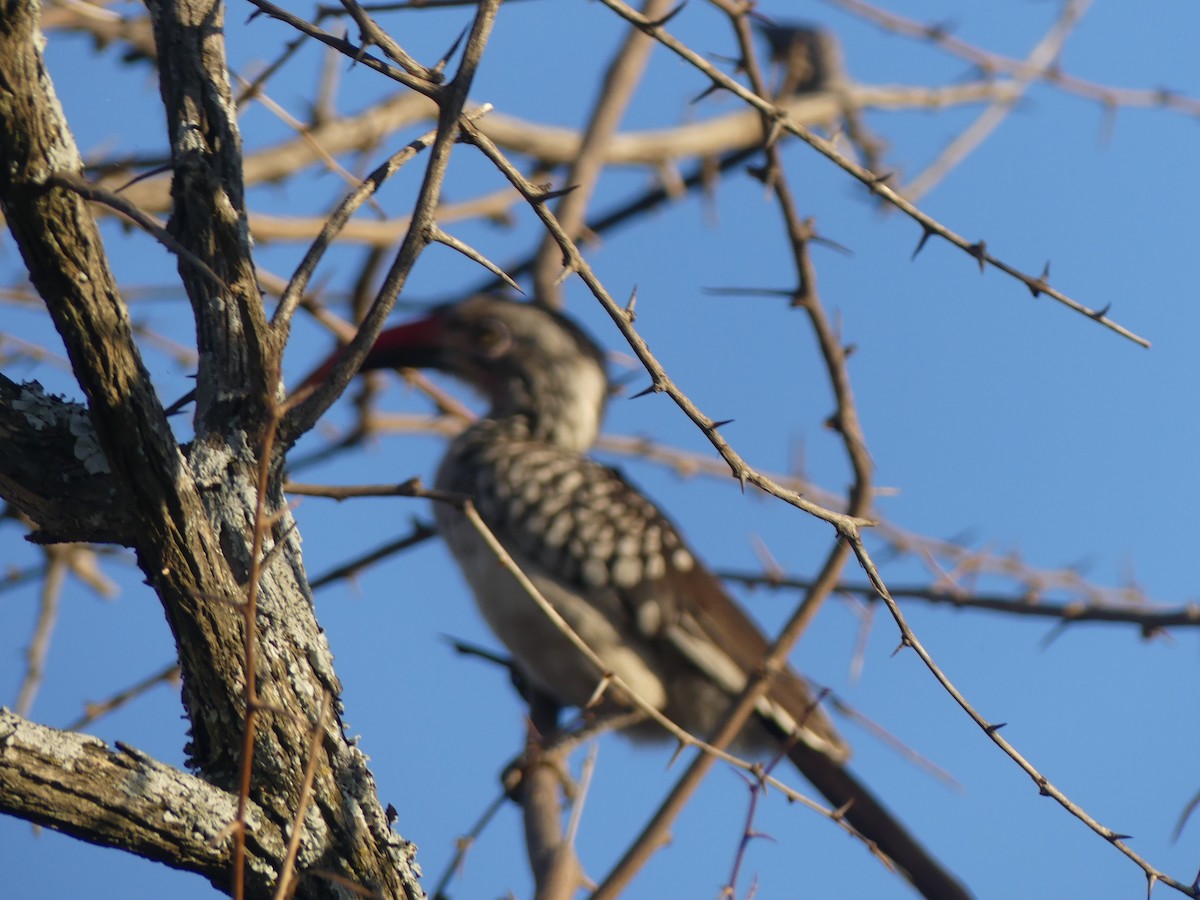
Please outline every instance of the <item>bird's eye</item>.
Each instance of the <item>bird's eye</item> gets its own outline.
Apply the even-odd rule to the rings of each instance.
[[[507,325],[499,319],[488,319],[480,322],[476,335],[476,339],[483,356],[489,359],[498,359],[507,353],[512,345],[512,335]]]

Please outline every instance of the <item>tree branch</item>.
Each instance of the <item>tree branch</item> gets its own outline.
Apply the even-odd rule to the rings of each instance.
[[[54,729],[27,720],[0,707],[0,811],[98,845],[118,848],[181,870],[203,875],[220,888],[228,873],[231,848],[227,826],[234,816],[237,798],[198,777],[168,766],[122,744],[113,749],[95,737]],[[283,833],[255,806],[248,815],[247,844],[250,878],[263,891],[274,878],[274,862],[284,857]]]
[[[0,494],[37,526],[28,538],[40,544],[77,541],[132,544],[134,531],[133,516],[116,487],[86,409],[81,405],[47,395],[36,382],[19,385],[0,375]]]

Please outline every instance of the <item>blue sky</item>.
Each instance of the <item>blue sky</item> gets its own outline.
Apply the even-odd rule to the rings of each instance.
[[[923,209],[1014,265],[1037,274],[1050,259],[1052,284],[1153,341],[1143,350],[934,240],[913,262],[918,226],[874,207],[844,174],[796,143],[783,156],[802,212],[853,255],[814,249],[822,300],[855,350],[849,371],[880,485],[879,514],[911,532],[946,538],[970,534],[972,546],[1053,571],[1078,564],[1097,586],[1135,585],[1162,605],[1180,606],[1198,595],[1188,562],[1197,546],[1196,301],[1196,122],[1174,111],[1120,108],[1109,133],[1098,103],[1038,84],[992,137],[921,203]],[[911,626],[952,680],[1048,778],[1162,870],[1187,882],[1200,864],[1200,822],[1172,841],[1174,823],[1199,788],[1196,641],[1190,630],[1144,641],[1134,626],[1076,625],[1047,644],[1047,621],[907,604]],[[804,319],[774,299],[716,297],[705,288],[791,286],[777,213],[754,180],[735,174],[706,201],[690,198],[603,239],[588,258],[615,296],[638,288],[638,327],[677,383],[713,418],[736,420],[722,432],[752,464],[775,473],[803,458],[805,475],[829,490],[843,489],[848,473],[836,435],[822,428],[833,402]],[[382,799],[395,805],[432,886],[461,835],[498,790],[497,774],[521,745],[521,708],[502,674],[450,651],[443,635],[493,646],[443,548],[432,542],[316,596],[345,687],[346,722],[371,756]],[[981,897],[1144,897],[1139,869],[1048,799],[967,719],[911,653],[893,654],[898,633],[882,609],[876,611],[856,680],[851,670],[861,610],[834,598],[795,652],[795,665],[953,775],[963,789],[950,791],[848,721],[841,726],[855,747],[855,768]],[[472,97],[533,121],[576,126],[587,116],[598,68],[619,39],[618,22],[598,3],[506,4]],[[173,650],[158,604],[130,563],[107,567],[123,591],[110,602],[69,581],[34,718],[55,726],[171,661]],[[680,477],[648,462],[606,456],[658,500],[715,568],[758,569],[760,541],[786,572],[809,576],[829,549],[829,530],[786,505],[741,493],[732,481]],[[1200,15],[1191,3],[1097,4],[1067,43],[1063,70],[1111,87],[1171,88],[1200,97],[1194,46]],[[828,822],[771,797],[755,824],[775,839],[752,844],[740,889],[756,877],[759,897],[909,897],[907,888]],[[0,858],[11,897],[211,897],[214,890],[196,878],[0,818]],[[51,37],[50,69],[82,148],[163,149],[157,89],[138,68],[108,79],[112,50],[98,61],[81,40]],[[718,769],[628,897],[715,897],[731,866],[748,799],[739,778]],[[639,747],[604,738],[579,840],[586,870],[599,878],[672,783],[668,749]],[[825,4],[775,4],[762,12],[812,19],[838,31],[850,74],[862,83],[928,85],[967,79],[968,67],[934,48],[885,35]],[[407,531],[423,504],[387,498],[340,505],[308,497],[297,508],[310,576]],[[1048,28],[1057,5],[911,2],[893,8],[922,22],[954,21],[957,36],[996,52],[1025,55]],[[442,442],[434,437],[390,434],[302,476],[307,482],[364,483],[432,475]],[[530,895],[516,810],[507,806],[470,855],[453,896]],[[702,78],[660,49],[627,127],[660,127],[737,108],[730,98],[687,103],[705,88]],[[162,688],[93,726],[93,733],[178,763],[185,732],[175,688]],[[915,175],[978,110],[870,113],[894,169]],[[664,396],[613,402],[608,429],[712,455],[701,435]],[[37,604],[33,588],[0,593],[0,703],[14,700]],[[174,263],[155,243],[106,225],[115,267],[126,284],[170,284]],[[465,259],[435,247],[420,261],[405,299],[442,298],[479,282],[479,272]],[[463,10],[382,18],[419,58],[436,59],[468,19]],[[228,17],[232,59],[243,71],[269,59],[288,31],[235,6]],[[343,189],[334,177],[314,170],[299,197],[273,186],[251,192],[253,210],[323,209]],[[451,230],[503,263],[530,246],[532,216],[519,210],[514,230],[466,223]],[[708,6],[689,3],[670,28],[702,53],[732,53],[728,28]],[[134,304],[134,317],[185,344],[194,340],[185,302],[174,296]],[[461,147],[450,170],[450,201],[499,187],[499,178]],[[568,282],[568,306],[608,348],[621,352],[621,338],[578,281]],[[310,53],[275,86],[272,97],[302,115],[318,57]],[[293,384],[331,340],[301,319],[285,367]],[[797,600],[792,594],[736,591],[766,628],[778,627]],[[0,331],[58,347],[37,310],[6,306]],[[353,110],[386,89],[368,71],[341,67],[341,104]],[[150,347],[147,360],[168,401],[187,389],[187,369]],[[19,363],[4,372],[78,397],[68,377],[52,364]],[[284,138],[286,129],[258,107],[243,116],[249,147]],[[604,176],[600,207],[649,183],[652,174],[633,169]],[[875,541],[885,578],[897,584],[930,579],[917,559],[891,560]],[[20,567],[36,559],[12,523],[2,525],[3,567]],[[260,265],[287,274],[304,248],[260,245]],[[392,380],[381,405],[388,411],[426,411],[428,404]],[[380,196],[389,213],[409,211],[416,169]],[[360,250],[334,254],[322,273],[336,286],[353,276]],[[316,450],[350,415],[337,408],[298,451]],[[0,245],[6,283],[19,283],[19,262],[8,241]]]

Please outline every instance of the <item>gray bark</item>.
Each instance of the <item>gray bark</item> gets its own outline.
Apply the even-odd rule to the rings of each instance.
[[[6,716],[0,723],[0,751],[4,775],[0,809],[101,844],[118,846],[204,875],[229,890],[228,843],[212,842],[233,819],[247,718],[245,679],[247,581],[252,570],[261,452],[270,444],[279,358],[256,284],[242,200],[239,139],[223,53],[222,8],[218,2],[151,3],[174,170],[172,233],[179,243],[220,276],[222,284],[182,257],[179,268],[196,317],[200,361],[194,443],[179,446],[142,361],[92,213],[80,196],[51,182],[55,173],[81,174],[81,161],[42,58],[37,3],[13,0],[0,6],[0,206],[34,283],[58,329],[87,402],[85,407],[6,381],[0,382],[0,495],[35,522],[37,540],[109,540],[132,546],[147,580],[158,595],[178,648],[192,740],[187,751],[198,778],[82,737],[51,732]],[[338,714],[340,685],[313,611],[295,530],[280,490],[281,454],[268,454],[256,626],[258,707],[249,795],[246,897],[269,897],[298,808],[313,727],[321,727],[313,787],[297,863],[300,897],[352,897],[351,884],[382,897],[422,897],[410,845],[392,831],[362,752],[345,737]],[[146,794],[124,789],[136,781],[171,802],[180,819],[164,830],[163,814],[148,810]],[[21,777],[36,768],[61,771],[34,784]],[[334,713],[318,722],[324,695],[332,696]]]

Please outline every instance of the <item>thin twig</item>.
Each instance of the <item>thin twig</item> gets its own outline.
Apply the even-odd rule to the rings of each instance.
[[[432,239],[436,210],[451,151],[461,129],[474,126],[463,113],[469,90],[487,42],[500,0],[480,0],[458,72],[452,81],[438,87],[435,97],[439,105],[438,132],[431,146],[424,178],[412,216],[412,225],[405,237],[370,309],[364,318],[357,334],[345,350],[326,381],[292,411],[280,428],[284,444],[290,445],[315,424],[353,377],[381,331],[417,259]],[[251,0],[260,4],[266,0]]]
[[[402,483],[354,486],[329,486],[289,483],[284,490],[291,493],[341,500],[357,497],[414,497],[449,503],[461,510],[465,518],[500,562],[547,617],[597,671],[597,700],[610,686],[618,689],[631,706],[661,726],[684,747],[692,747],[745,771],[752,771],[756,765],[711,745],[677,725],[644,699],[617,675],[608,670],[601,657],[584,642],[515,562],[476,511],[469,498],[449,492],[424,489],[417,478]],[[830,810],[773,778],[768,782],[788,798],[834,820],[849,833],[862,838]]]
[[[1118,606],[1074,600],[1063,602],[1050,602],[1026,593],[1015,596],[1006,596],[922,585],[892,585],[888,589],[896,599],[916,600],[963,609],[976,609],[1016,616],[1051,619],[1073,624],[1085,622],[1125,623],[1138,626],[1147,636],[1172,627],[1200,627],[1200,604],[1190,603],[1180,607],[1149,609],[1133,604]],[[753,587],[808,590],[812,583],[810,579],[742,571],[724,570],[716,573],[724,579]],[[877,600],[876,590],[870,583],[842,583],[838,584],[837,591]]]
[[[82,730],[104,716],[126,705],[160,684],[178,683],[180,676],[180,665],[176,662],[169,664],[152,674],[103,701],[85,703],[84,714],[66,726],[66,730],[73,731]]]
[[[1073,0],[1064,5],[1058,18],[1045,36],[1030,53],[1024,65],[1015,76],[1015,84],[1012,94],[994,101],[939,154],[938,158],[907,184],[898,189],[900,194],[915,202],[943,178],[949,170],[960,163],[990,135],[1009,114],[1034,81],[1039,79],[1055,65],[1067,38],[1091,4],[1091,0]]]
[[[120,195],[90,182],[74,173],[59,171],[48,176],[47,183],[73,191],[85,199],[108,206],[125,216],[153,237],[167,249],[195,268],[223,292],[228,290],[226,283],[206,262],[174,238],[164,225]]]
[[[457,872],[463,867],[467,854],[482,833],[509,799],[507,792],[501,792],[492,800],[466,834],[458,838],[455,843],[455,851],[441,876],[436,882],[430,895],[435,900],[445,900],[447,887]]]
[[[574,189],[558,201],[554,214],[571,238],[578,238],[594,188],[604,167],[604,149],[616,132],[625,110],[632,99],[655,43],[639,32],[631,29],[610,63],[598,90],[594,106],[583,134],[581,144],[564,182]],[[561,263],[561,253],[552,235],[545,233],[533,266],[534,296],[538,302],[554,308],[561,307],[561,290],[556,282]],[[658,19],[667,13],[674,0],[645,0],[641,13],[649,19]]]
[[[850,545],[880,598],[884,602],[900,630],[903,646],[911,648],[946,691],[986,735],[992,741],[1032,779],[1041,795],[1051,797],[1070,813],[1140,867],[1152,883],[1160,882],[1192,897],[1200,897],[1200,886],[1181,882],[1158,870],[1126,844],[1127,835],[1118,833],[1100,823],[1053,784],[1009,742],[999,734],[1004,723],[993,723],[984,718],[957,688],[934,661],[908,624],[900,608],[884,583],[860,538],[855,536],[849,539]]]
[[[45,664],[58,615],[67,569],[66,555],[71,551],[69,546],[61,547],[52,546],[44,549],[46,564],[44,577],[39,597],[38,617],[25,655],[26,663],[25,672],[14,704],[16,712],[23,717],[28,717],[44,676]]]
[[[324,736],[326,723],[330,702],[330,695],[327,690],[322,693],[322,698],[316,721],[313,726],[303,780],[297,802],[296,812],[291,823],[289,840],[282,866],[278,878],[273,900],[284,900],[292,895],[294,887],[295,864],[304,830],[304,822],[307,811],[312,799],[312,793],[321,742]]]
[[[1021,282],[1036,296],[1044,294],[1076,312],[1082,314],[1143,347],[1150,347],[1150,342],[1108,317],[1107,310],[1092,309],[1049,286],[1044,278],[1028,274],[988,253],[984,242],[966,240],[901,196],[875,174],[841,154],[834,145],[798,123],[772,102],[737,83],[663,29],[659,24],[647,20],[621,0],[599,0],[606,6],[656,39],[721,87],[770,117],[775,126],[795,136],[863,184],[870,191],[921,225],[923,235],[918,250],[930,236],[938,236],[957,247],[981,265],[990,265]]]

